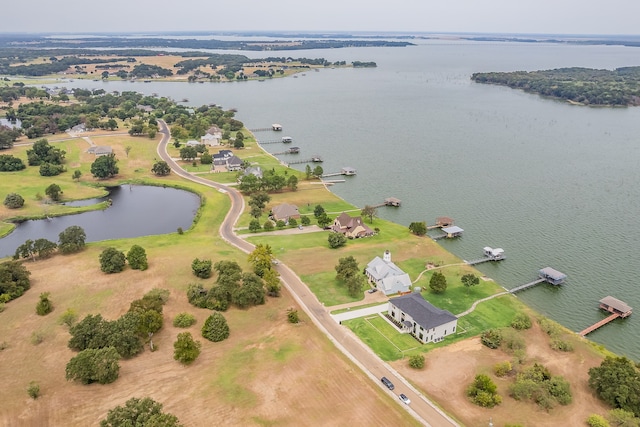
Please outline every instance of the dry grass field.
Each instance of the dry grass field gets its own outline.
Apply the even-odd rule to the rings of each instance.
[[[473,338],[434,350],[426,355],[425,368],[421,371],[410,369],[406,361],[391,362],[394,367],[428,395],[440,404],[444,410],[453,413],[466,427],[486,427],[491,417],[494,426],[503,426],[507,424],[515,424],[527,427],[583,426],[588,416],[595,413],[604,414],[609,408],[591,392],[588,386],[588,369],[599,365],[603,358],[589,343],[578,337],[571,338],[576,348],[573,352],[560,352],[552,350],[549,345],[550,340],[535,321],[533,327],[523,333],[527,344],[527,359],[524,366],[529,366],[536,362],[546,366],[553,375],[563,375],[571,384],[573,402],[566,406],[557,406],[549,411],[540,408],[535,403],[518,401],[508,396],[508,387],[514,380],[513,375],[498,379],[493,373],[493,366],[497,363],[512,360],[513,356],[501,350],[492,350],[480,343],[480,338]],[[476,406],[468,400],[465,391],[476,375],[481,373],[489,375],[498,386],[498,391],[504,400],[501,404],[491,409]]]
[[[185,287],[195,279],[190,272],[190,261],[203,253],[190,253],[186,237],[184,243],[148,250],[151,268],[144,272],[129,270],[119,274],[107,275],[100,272],[97,258],[104,245],[95,245],[78,255],[62,257],[30,264],[32,287],[23,297],[11,302],[0,316],[0,335],[8,347],[1,352],[0,375],[3,379],[3,404],[0,410],[0,426],[96,426],[109,409],[131,398],[148,396],[164,404],[165,410],[174,414],[187,426],[234,425],[333,425],[364,424],[409,425],[413,423],[399,404],[391,400],[338,352],[328,340],[303,315],[301,324],[293,325],[287,322],[286,309],[296,305],[286,293],[280,298],[271,298],[265,305],[245,310],[232,309],[225,313],[231,329],[231,337],[220,343],[212,343],[200,337],[200,329],[209,312],[189,305],[186,299]],[[83,385],[65,380],[65,365],[75,353],[67,348],[68,327],[58,324],[58,317],[68,308],[76,310],[81,318],[88,314],[101,313],[106,319],[114,319],[126,312],[131,301],[153,288],[171,289],[171,296],[164,310],[165,327],[153,339],[159,350],[151,352],[147,349],[135,358],[121,361],[120,378],[110,385]],[[173,360],[173,341],[182,330],[171,325],[172,320],[179,312],[191,312],[199,321],[188,330],[202,342],[202,354],[191,366],[186,367]],[[34,313],[39,293],[49,291],[56,309],[42,318]],[[30,380],[40,383],[42,396],[34,401],[25,392]],[[44,341],[39,344],[32,344],[33,333],[40,334]],[[117,247],[124,249],[129,245],[120,243]]]

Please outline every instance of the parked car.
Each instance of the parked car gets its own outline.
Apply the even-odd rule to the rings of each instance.
[[[393,384],[388,378],[382,376],[381,381],[385,386],[391,390],[395,389]]]
[[[399,397],[400,400],[404,403],[408,405],[411,403],[410,399],[404,394],[400,394]]]
[[[378,291],[378,289],[376,288],[371,288],[373,289],[369,289],[368,292],[368,293],[372,294]]]

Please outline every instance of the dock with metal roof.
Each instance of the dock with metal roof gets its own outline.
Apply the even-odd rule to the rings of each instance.
[[[521,285],[508,291],[513,294],[532,287],[544,282],[547,282],[553,285],[559,285],[563,284],[567,276],[565,274],[550,267],[545,267],[539,271],[539,278],[531,282]]]
[[[618,318],[626,318],[632,314],[632,308],[626,303],[611,296],[607,296],[599,301],[599,308],[612,314],[578,333],[579,335],[584,337],[586,335]]]

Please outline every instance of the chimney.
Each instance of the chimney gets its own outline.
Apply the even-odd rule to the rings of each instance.
[[[383,257],[383,260],[386,262],[391,262],[391,255],[389,250],[385,250]]]

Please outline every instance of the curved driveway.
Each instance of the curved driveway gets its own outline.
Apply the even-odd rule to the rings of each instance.
[[[354,363],[367,375],[388,393],[400,404],[396,394],[403,393],[411,399],[412,404],[405,407],[415,418],[426,426],[441,427],[459,426],[458,424],[439,409],[416,389],[389,365],[380,359],[347,328],[338,324],[325,309],[323,305],[293,271],[285,265],[281,263],[275,266],[281,277],[283,284],[318,328]],[[170,139],[170,131],[164,121],[158,120],[163,137],[157,148],[158,156],[168,163],[174,173],[186,179],[214,188],[229,195],[231,199],[231,207],[219,230],[221,236],[224,240],[248,254],[255,249],[253,245],[237,236],[232,228],[244,210],[244,199],[238,191],[231,187],[204,179],[186,172],[167,154],[166,147]],[[384,376],[388,377],[396,386],[393,392],[386,389],[379,380]]]

